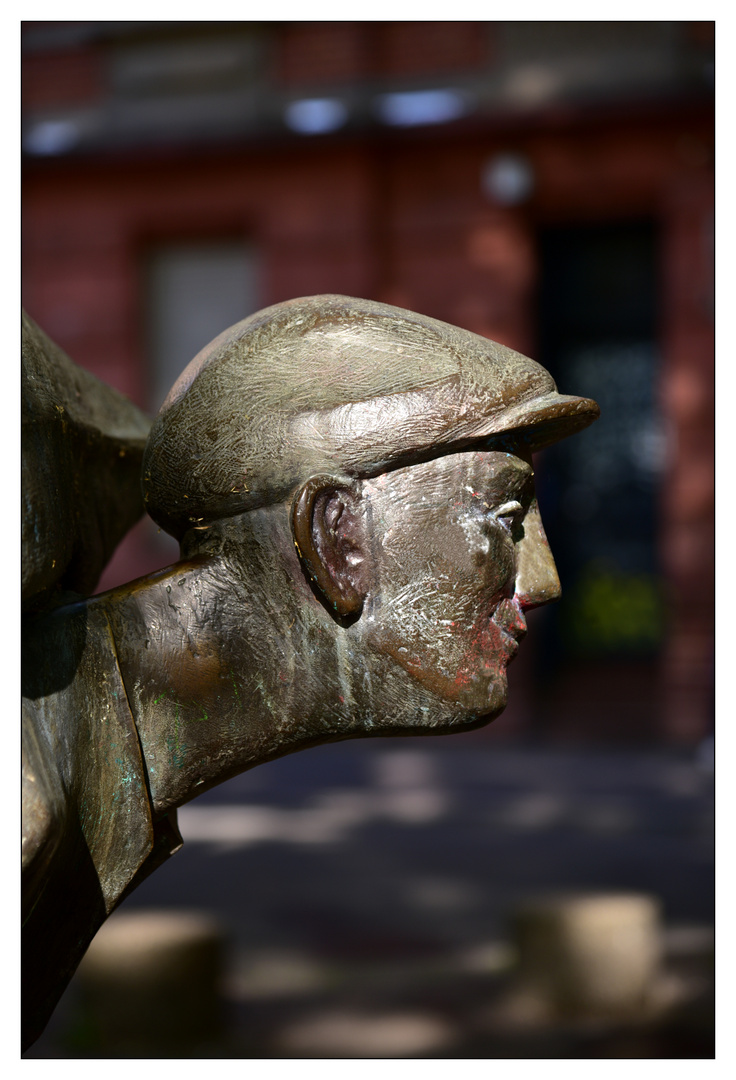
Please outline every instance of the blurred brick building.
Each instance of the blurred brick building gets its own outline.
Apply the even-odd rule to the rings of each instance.
[[[75,359],[153,413],[188,360],[220,330],[262,306],[298,295],[335,292],[384,300],[466,327],[532,355],[551,370],[562,390],[596,396],[605,412],[598,425],[544,456],[539,467],[540,499],[567,596],[556,610],[542,611],[516,675],[517,703],[508,730],[541,724],[548,731],[697,740],[709,731],[713,706],[713,24],[692,22],[36,23],[23,25],[23,296],[28,313]],[[175,553],[149,523],[136,528],[102,578],[104,587],[167,563]]]

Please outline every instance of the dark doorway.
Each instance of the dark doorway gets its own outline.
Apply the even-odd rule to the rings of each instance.
[[[664,632],[663,590],[657,552],[658,493],[665,444],[656,399],[658,348],[657,233],[652,221],[546,228],[539,235],[540,265],[538,358],[552,373],[561,391],[595,397],[601,408],[601,419],[585,432],[548,450],[538,463],[539,499],[563,586],[563,601],[545,613],[539,658],[541,722],[587,734],[632,737],[655,733],[657,704],[657,663]]]

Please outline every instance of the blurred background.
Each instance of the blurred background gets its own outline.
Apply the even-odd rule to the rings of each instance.
[[[202,1037],[212,1056],[707,1056],[713,1049],[709,988],[713,902],[711,798],[714,694],[714,395],[713,206],[714,22],[25,22],[22,27],[23,189],[23,302],[30,316],[77,361],[154,414],[180,371],[221,330],[263,306],[296,296],[333,292],[387,301],[461,326],[531,355],[551,371],[561,391],[594,397],[603,415],[591,429],[543,453],[536,463],[541,510],[563,584],[562,602],[530,614],[530,633],[511,673],[507,713],[485,731],[443,739],[374,741],[320,748],[264,766],[223,786],[179,812],[186,848],[133,895],[111,921],[145,907],[204,911],[222,927],[223,1035]],[[570,1018],[561,1026],[520,1005],[510,989],[523,947],[512,926],[522,900],[553,889],[642,893],[659,903],[657,1002],[644,1028]],[[131,1047],[94,1017],[80,972],[34,1056],[129,1053]],[[178,547],[147,521],[122,543],[100,583],[101,590],[172,562]]]

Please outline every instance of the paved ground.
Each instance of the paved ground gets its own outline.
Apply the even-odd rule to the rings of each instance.
[[[203,909],[216,915],[227,932],[227,1025],[222,1038],[186,1052],[208,1056],[442,1056],[446,1057],[705,1056],[710,1045],[709,946],[714,904],[712,767],[707,748],[693,752],[492,743],[480,733],[459,738],[380,740],[325,746],[265,765],[214,790],[179,812],[184,849],[128,898],[120,913],[153,907]],[[523,898],[558,889],[648,892],[660,899],[667,957],[662,987],[672,1005],[647,1030],[525,1020],[509,995],[514,957],[508,917]],[[103,1054],[81,1018],[77,987],[73,983],[49,1028],[28,1056],[82,1056]]]

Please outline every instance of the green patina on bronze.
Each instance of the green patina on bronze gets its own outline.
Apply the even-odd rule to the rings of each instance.
[[[265,309],[224,332],[187,367],[152,426],[130,403],[78,369],[28,319],[24,324],[24,623],[23,628],[24,1042],[37,1038],[96,929],[122,898],[179,846],[175,808],[230,776],[281,755],[328,741],[359,736],[449,734],[486,724],[506,706],[506,671],[526,630],[523,612],[559,596],[559,584],[534,497],[532,451],[587,426],[599,413],[594,401],[561,395],[545,369],[510,349],[421,315],[369,301],[331,296],[304,298]],[[152,517],[181,541],[180,563],[99,596],[89,596],[114,545],[141,513],[143,502]]]

